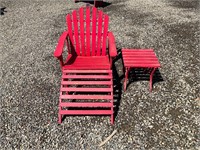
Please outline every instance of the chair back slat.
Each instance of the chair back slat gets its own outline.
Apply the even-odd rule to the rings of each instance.
[[[98,35],[97,44],[97,56],[100,56],[101,45],[102,41],[101,39],[102,35],[102,27],[103,17],[102,19],[103,15],[103,12],[101,11],[99,11],[98,16],[98,33],[97,37]]]
[[[109,19],[108,15],[105,14],[100,10],[94,7],[91,10],[90,6],[85,8],[81,7],[78,11],[76,10],[72,12],[72,15],[68,14],[66,18],[68,28],[70,43],[72,44],[69,46],[73,47],[76,52],[77,55],[84,56],[103,56],[107,55],[106,47],[107,45],[108,25]]]
[[[75,41],[76,51],[77,55],[80,55],[80,50],[79,37],[79,33],[77,32],[79,32],[78,28],[77,13],[76,11],[73,11],[72,15],[73,17],[74,29],[74,33]]]
[[[84,26],[84,10],[85,9],[81,8],[79,10],[79,15],[80,19],[79,17],[80,23],[80,32],[81,46],[81,55],[84,56],[85,56],[85,41]]]
[[[107,15],[104,15],[104,26],[103,37],[102,50],[102,55],[105,56],[106,54],[106,48],[107,40],[108,26],[109,19]]]
[[[93,11],[92,16],[92,54],[90,55],[95,56],[96,54],[96,14],[97,10],[94,6],[93,8],[93,9],[92,13]]]
[[[87,7],[86,10],[86,41],[87,45],[86,48],[87,46],[87,51],[86,56],[90,56],[90,7]]]
[[[68,27],[69,37],[70,40],[69,43],[72,50],[72,46],[74,45],[73,35],[72,30],[72,22],[70,14],[69,16],[68,14],[66,18]],[[68,52],[71,53],[71,51]]]

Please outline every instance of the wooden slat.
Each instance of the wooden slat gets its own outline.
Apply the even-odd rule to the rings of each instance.
[[[103,100],[113,99],[113,96],[109,95],[60,95],[60,98],[63,99],[86,99],[84,100],[88,99],[86,100],[97,99],[105,99]]]
[[[155,53],[150,51],[148,52],[141,52],[143,51],[137,52],[133,52],[129,51],[131,52],[122,52],[123,55],[135,55],[140,54],[138,55],[145,54],[155,54]]]
[[[72,25],[71,16],[68,14],[66,18],[67,22],[68,30],[71,43],[74,44],[74,42],[72,32]]]
[[[125,60],[124,63],[128,63],[141,64],[159,64],[157,60],[152,61],[150,60]]]
[[[125,60],[157,60],[159,59],[154,56],[156,55],[152,56],[147,56],[149,57],[145,56],[143,56],[137,57],[139,56],[134,57],[136,56],[123,57],[123,60],[125,57]]]
[[[91,81],[93,82],[89,81],[62,81],[61,84],[64,85],[109,85],[113,84],[112,81]]]
[[[90,9],[88,6],[86,9],[86,56],[90,56]]]
[[[151,67],[160,67],[160,64],[136,64],[132,63],[128,63],[124,65],[127,67],[148,67],[146,68]]]
[[[62,67],[65,69],[89,69],[87,68],[94,69],[110,69],[110,65],[81,65],[83,66],[79,65],[69,65]]]
[[[92,22],[93,21],[90,17],[90,22]],[[83,18],[83,22],[86,22],[85,18],[84,20]],[[81,21],[79,19],[76,20]],[[83,8],[82,6],[81,9]],[[80,9],[79,8],[79,10],[80,10]],[[97,20],[98,22],[98,19]],[[73,21],[73,20],[72,19],[72,21]]]
[[[94,65],[85,63],[82,64],[78,63],[80,64],[76,64],[64,66],[64,68],[69,68],[67,67],[72,68],[74,67],[74,69],[80,69],[82,66],[83,70],[86,66],[87,68],[86,69],[90,68],[91,69],[101,69],[99,68],[104,69],[109,69],[110,65],[108,64],[102,64],[98,63]],[[95,63],[94,61],[93,63]],[[76,68],[77,67],[79,68]]]
[[[96,46],[96,16],[97,10],[94,6],[93,8],[93,12],[92,16],[93,14],[92,23],[92,56],[95,56]]]
[[[130,56],[126,55],[123,55],[123,60],[126,59],[132,58],[133,59],[137,59],[142,58],[140,59],[151,58],[156,58],[156,56],[154,55],[128,55]]]
[[[95,102],[91,103],[87,102],[83,103],[79,102],[75,102],[71,103],[69,102],[67,103],[61,102],[59,106],[62,107],[113,107],[113,104],[112,103],[104,102],[100,103],[98,102],[99,103]]]
[[[155,53],[152,51],[145,51],[139,50],[141,51],[137,50],[139,51],[124,51],[121,53],[125,54],[129,54],[142,53]]]
[[[113,114],[113,111],[111,110],[60,110],[59,113],[61,114],[76,115],[108,115]]]
[[[83,33],[84,35],[86,35],[86,32]],[[93,33],[90,33],[90,37]],[[74,32],[72,33],[74,35]],[[95,34],[98,35],[98,33]],[[100,34],[103,35],[103,33]],[[80,33],[79,33],[80,34]],[[79,35],[80,36],[80,35]]]
[[[108,25],[109,19],[108,15],[104,15],[104,26],[103,37],[102,50],[102,55],[105,56],[106,54],[106,45],[107,39],[108,29]]]
[[[64,73],[112,73],[112,70],[63,70]]]
[[[80,51],[81,54],[79,55],[85,56],[85,41],[84,26],[84,11],[83,7],[81,8],[80,8],[79,12],[80,16],[79,14],[80,20],[80,32],[81,46],[81,53]]]
[[[113,90],[110,88],[80,88],[76,87],[78,88],[74,87],[76,88],[66,87],[67,88],[64,87],[59,90],[63,91],[67,91],[82,92],[110,92]]]
[[[153,51],[153,49],[122,49],[122,52],[128,52],[133,51],[131,52],[137,51],[135,52],[141,51],[146,52]]]
[[[72,12],[74,27],[74,32],[76,47],[76,51],[77,55],[80,55],[80,46],[79,41],[78,28],[77,16],[77,12],[75,11]]]
[[[75,79],[111,79],[112,77],[113,76],[105,75],[62,75],[62,78]]]
[[[97,54],[95,55],[100,56],[101,45],[102,39],[101,41],[102,33],[101,35],[102,31],[102,24],[103,18],[102,20],[103,14],[103,12],[101,11],[99,11],[98,16],[98,31],[97,44]]]
[[[141,56],[155,56],[155,54],[153,53],[136,53],[134,54],[131,53],[127,54],[121,54],[125,57],[131,57],[129,56],[133,57],[136,56],[134,57]]]
[[[125,60],[127,61],[132,60],[137,61],[138,60],[143,61],[147,61],[145,60],[150,61],[158,61],[158,59],[154,57],[126,57]]]

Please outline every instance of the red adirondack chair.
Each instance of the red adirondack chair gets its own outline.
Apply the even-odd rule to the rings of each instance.
[[[61,35],[54,53],[54,56],[59,59],[61,68],[63,73],[62,77],[60,93],[59,108],[59,117],[58,122],[61,123],[62,115],[82,115],[86,114],[91,115],[111,115],[111,123],[113,123],[113,91],[112,72],[111,68],[113,58],[117,55],[114,36],[113,37],[113,33],[108,31],[108,27],[109,17],[100,10],[94,7],[92,8],[88,7],[84,8],[83,7],[78,10],[74,10],[71,14],[67,14],[66,19],[68,30],[63,32]],[[105,107],[110,108],[110,110],[95,109],[91,110],[69,110],[71,109],[65,110],[64,106],[65,107],[96,107],[94,108]],[[66,60],[62,56],[65,42],[68,50],[68,54]],[[94,101],[86,102],[82,101],[74,102],[74,100],[79,100],[81,99],[86,100],[90,99],[95,99]],[[98,101],[99,99],[107,100],[106,102]],[[67,99],[73,101],[64,102]],[[88,88],[82,86],[92,86]],[[90,93],[95,93],[95,95]]]

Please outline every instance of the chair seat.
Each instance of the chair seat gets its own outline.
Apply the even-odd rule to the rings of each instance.
[[[63,67],[64,71],[66,69],[110,69],[110,64],[108,56],[72,56],[71,54],[69,55],[68,55],[65,65]]]

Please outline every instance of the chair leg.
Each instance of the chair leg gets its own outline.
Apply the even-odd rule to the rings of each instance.
[[[150,92],[152,92],[152,85],[153,75],[156,69],[157,68],[153,68],[153,69],[150,74],[150,83],[149,84],[150,88]]]
[[[114,114],[112,114],[111,117],[111,123],[113,126],[114,122]]]

